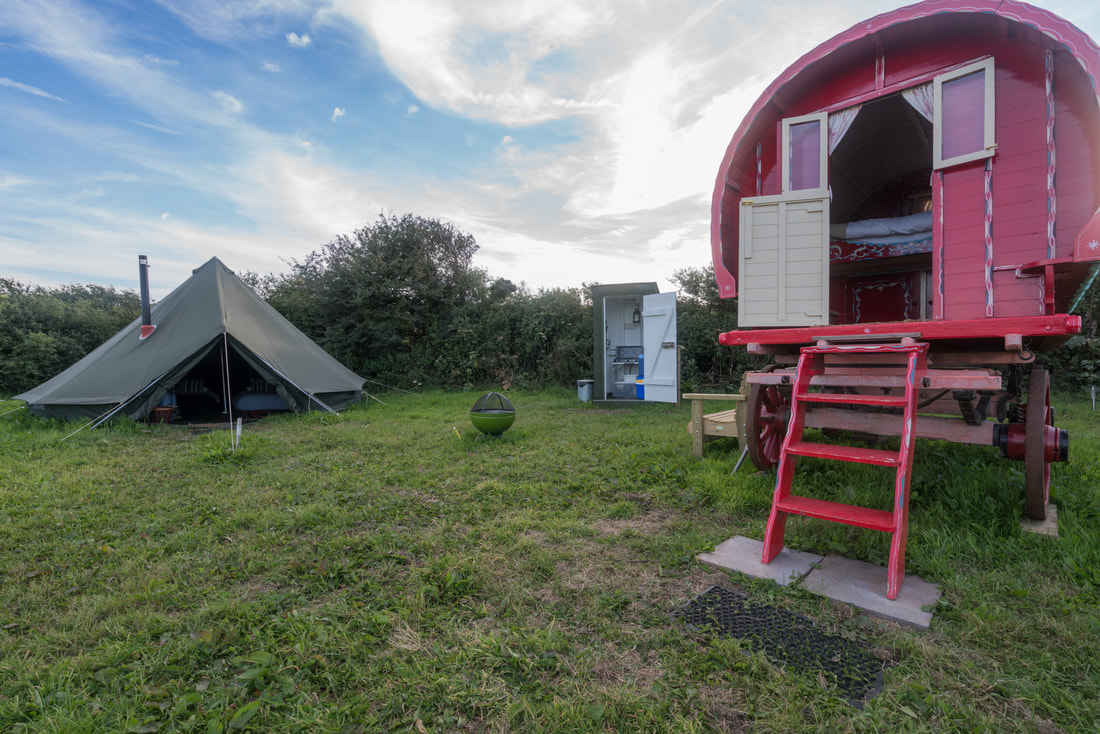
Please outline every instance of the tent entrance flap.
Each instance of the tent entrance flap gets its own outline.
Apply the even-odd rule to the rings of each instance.
[[[204,416],[213,418],[235,412],[235,406],[250,415],[291,410],[295,412],[308,410],[310,396],[281,375],[239,342],[224,333],[214,340],[198,360],[192,360],[188,369],[170,379],[163,380],[161,384],[172,397],[182,420],[197,419]],[[157,403],[146,406],[151,410]]]
[[[240,400],[243,396],[278,395],[283,401],[282,410],[296,410],[310,399],[294,388],[284,385],[285,380],[266,366],[235,340],[220,335],[172,370],[164,374],[127,402],[126,413],[136,420],[144,418],[168,396],[168,402],[176,407],[181,420],[222,417],[228,413],[234,400]],[[263,412],[279,411],[268,402]]]
[[[255,414],[291,410],[295,412],[309,412],[312,403],[329,412],[336,412],[321,399],[298,386],[265,361],[231,338],[221,335],[176,367],[163,374],[110,413],[104,420],[123,412],[135,420],[143,419],[168,396],[169,402],[176,407],[181,420],[191,420],[206,416],[213,417],[228,413],[235,401],[246,406],[244,411]],[[257,399],[267,395],[262,411],[247,408],[248,398]],[[275,394],[281,399],[281,406],[270,398]]]
[[[169,387],[173,385],[192,368],[213,351],[216,342],[211,342],[189,358],[159,376],[136,393],[109,412],[99,417],[92,426],[94,428],[122,412],[133,420],[145,419],[169,391]]]

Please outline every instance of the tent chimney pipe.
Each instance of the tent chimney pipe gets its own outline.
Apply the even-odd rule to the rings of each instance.
[[[148,263],[147,256],[143,255],[139,255],[139,269],[140,291],[142,318],[142,322],[139,339],[144,340],[155,331],[156,326],[152,324],[148,280]]]

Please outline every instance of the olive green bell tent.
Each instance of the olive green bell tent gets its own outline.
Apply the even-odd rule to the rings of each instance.
[[[58,418],[105,417],[120,414],[139,420],[148,417],[161,402],[171,402],[192,413],[217,410],[230,413],[243,397],[268,400],[258,405],[264,409],[339,411],[361,399],[363,380],[323,350],[250,289],[217,258],[212,258],[151,309],[151,320],[157,327],[143,332],[141,317],[76,363],[47,382],[15,397],[26,402],[33,415]]]

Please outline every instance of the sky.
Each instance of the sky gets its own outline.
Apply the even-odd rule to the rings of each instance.
[[[412,214],[446,221],[477,238],[474,266],[533,290],[652,280],[668,291],[675,270],[710,265],[710,199],[722,155],[741,120],[767,85],[804,52],[858,22],[903,4],[876,0],[362,0],[0,0],[0,277],[50,287],[74,282],[137,289],[137,255],[149,256],[151,294],[161,298],[213,255],[237,272],[282,273],[326,244],[388,215]],[[1100,4],[1094,0],[1035,2],[1100,40]]]

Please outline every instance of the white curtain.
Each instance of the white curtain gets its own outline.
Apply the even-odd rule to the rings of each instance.
[[[829,153],[832,154],[835,150],[837,146],[846,134],[860,111],[862,105],[855,105],[829,114],[828,120],[829,132]]]
[[[932,81],[919,86],[903,90],[901,94],[905,100],[927,120],[934,123],[934,95]]]

